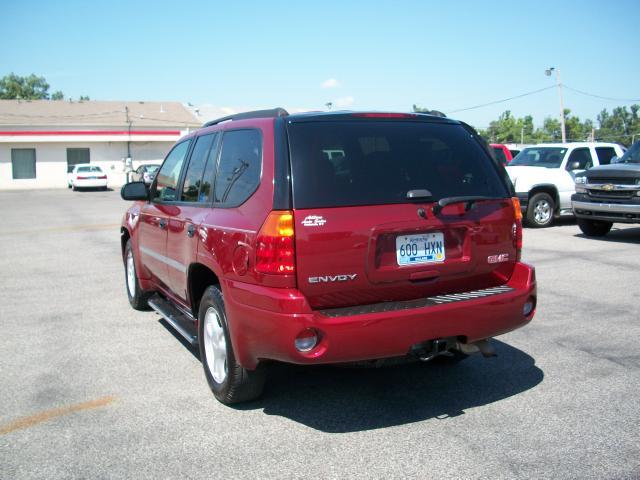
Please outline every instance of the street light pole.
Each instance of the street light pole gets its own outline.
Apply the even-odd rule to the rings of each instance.
[[[546,76],[551,76],[551,72],[555,70],[557,83],[559,100],[560,108],[560,116],[561,128],[562,142],[566,144],[566,132],[565,123],[564,108],[562,90],[562,84],[560,78],[560,71],[554,67],[549,67],[545,72]]]

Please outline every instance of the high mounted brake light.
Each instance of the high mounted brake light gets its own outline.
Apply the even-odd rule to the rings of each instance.
[[[403,113],[356,113],[352,115],[356,117],[375,118],[413,118],[417,116],[415,114]]]
[[[261,228],[257,236],[256,259],[256,271],[268,274],[291,274],[295,273],[295,251],[294,246],[295,236],[293,218],[293,212],[289,211],[271,211]]]

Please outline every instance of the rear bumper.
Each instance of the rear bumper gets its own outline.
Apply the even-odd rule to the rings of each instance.
[[[76,180],[72,183],[78,188],[90,188],[107,187],[107,179],[93,179],[91,180]]]
[[[456,336],[467,343],[499,335],[523,326],[531,320],[535,313],[535,309],[527,316],[522,315],[524,304],[531,297],[536,298],[535,270],[529,265],[517,263],[513,274],[503,292],[487,296],[461,295],[454,301],[440,303],[426,301],[424,306],[413,307],[404,305],[397,309],[340,315],[310,309],[305,299],[297,290],[269,288],[226,280],[224,287],[231,339],[237,359],[245,368],[254,368],[260,360],[268,359],[300,364],[319,364],[349,362],[407,355],[413,345],[429,340]],[[311,352],[301,353],[294,348],[294,340],[301,331],[308,328],[316,329],[321,340]]]

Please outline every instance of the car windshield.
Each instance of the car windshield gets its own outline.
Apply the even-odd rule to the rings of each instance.
[[[530,166],[550,168],[559,168],[567,150],[566,148],[558,147],[532,147],[522,150],[509,164],[509,166]]]
[[[88,172],[102,173],[102,171],[100,167],[96,166],[82,166],[84,167],[79,167],[77,168],[77,172],[87,173]]]
[[[640,141],[638,141],[628,150],[626,152],[623,156],[618,159],[615,163],[640,163]]]

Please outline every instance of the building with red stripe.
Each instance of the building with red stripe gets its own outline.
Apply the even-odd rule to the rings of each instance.
[[[203,124],[187,107],[177,102],[141,102],[42,100],[33,101],[13,100],[0,100],[0,189],[63,188],[67,187],[67,173],[76,163],[90,163],[99,165],[107,173],[110,186],[118,186],[125,182],[129,171],[147,163],[160,163],[175,141],[183,135]]]

